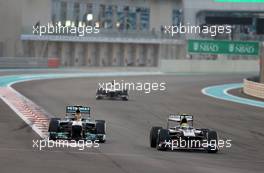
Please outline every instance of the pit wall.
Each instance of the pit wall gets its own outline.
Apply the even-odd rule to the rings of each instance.
[[[0,69],[17,68],[58,68],[60,65],[59,59],[56,57],[45,58],[41,57],[0,57]]]
[[[264,84],[251,81],[250,81],[246,79],[244,79],[244,83],[243,92],[248,95],[259,98],[264,99]]]
[[[229,60],[225,59],[211,60],[166,60],[162,59],[159,63],[160,69],[163,72],[172,72],[170,73],[176,72],[197,73],[249,73],[247,72],[258,73],[259,71],[259,60]]]
[[[88,43],[66,42],[25,41],[23,44],[25,48],[24,53],[25,57],[29,56],[36,57],[45,57],[52,58],[56,57],[59,59],[61,67],[69,67],[98,66],[141,66],[156,67],[158,62],[159,54],[159,44],[148,44],[110,43]]]

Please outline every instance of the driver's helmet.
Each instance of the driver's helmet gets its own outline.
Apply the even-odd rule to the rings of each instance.
[[[181,119],[180,126],[181,127],[186,127],[187,128],[189,126],[187,121],[186,117],[184,117]]]
[[[79,109],[77,109],[75,114],[75,118],[77,121],[81,120],[81,113]]]

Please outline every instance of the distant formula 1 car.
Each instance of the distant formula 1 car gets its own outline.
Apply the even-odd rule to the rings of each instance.
[[[189,149],[195,149],[204,150],[210,153],[217,153],[219,148],[218,145],[218,140],[217,133],[212,130],[199,128],[193,128],[193,115],[179,114],[181,115],[170,115],[167,124],[167,128],[165,129],[161,127],[152,127],[150,133],[150,146],[159,150],[166,150]]]
[[[98,100],[106,98],[111,99],[121,99],[125,101],[127,101],[129,97],[128,92],[128,90],[122,90],[116,89],[113,83],[112,83],[110,88],[105,89],[101,88],[97,89],[96,95],[96,99]]]
[[[80,106],[67,106],[66,109],[66,116],[63,118],[53,118],[50,120],[48,132],[49,132],[49,139],[52,140],[58,140],[56,139],[65,140],[89,140],[93,141],[97,140],[102,143],[105,142],[105,136],[106,138],[105,132],[106,128],[104,120],[92,120],[91,116],[90,115],[90,107]],[[76,114],[79,114],[79,121],[76,121]]]

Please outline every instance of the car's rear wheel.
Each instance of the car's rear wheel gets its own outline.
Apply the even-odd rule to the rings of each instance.
[[[209,130],[208,133],[208,147],[207,149],[208,153],[217,153],[218,151],[218,136],[216,131]]]
[[[150,131],[150,147],[155,148],[157,144],[157,138],[159,129],[162,129],[162,127],[152,127]]]

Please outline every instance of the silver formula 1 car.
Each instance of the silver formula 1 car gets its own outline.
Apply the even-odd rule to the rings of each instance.
[[[97,140],[102,143],[105,142],[105,136],[106,138],[105,132],[106,128],[104,120],[93,120],[90,114],[90,107],[80,106],[67,106],[66,109],[66,116],[63,118],[53,118],[50,120],[48,132],[49,132],[49,139],[52,140],[89,140],[93,141]],[[75,120],[76,118],[75,116],[76,112],[78,112],[82,115],[78,124]]]
[[[178,115],[170,115],[167,122],[167,128],[157,127],[152,127],[150,133],[150,146],[159,150],[168,150],[187,149],[191,149],[204,150],[210,153],[217,153],[219,148],[218,145],[218,140],[217,133],[213,130],[201,128],[193,128],[193,116],[185,114],[180,114]]]

